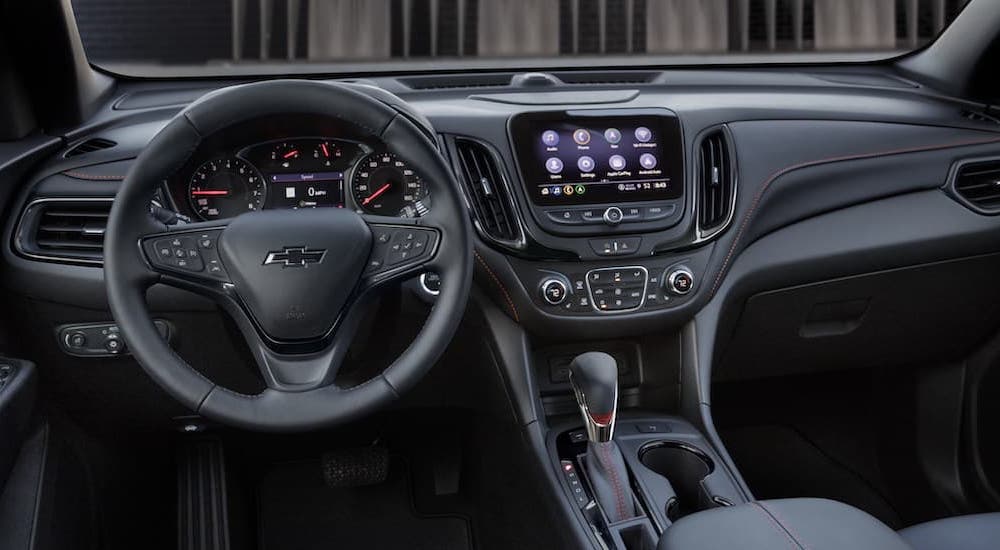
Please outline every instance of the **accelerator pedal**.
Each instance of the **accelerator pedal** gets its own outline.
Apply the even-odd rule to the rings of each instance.
[[[389,456],[387,448],[381,445],[337,450],[324,454],[322,461],[323,476],[327,486],[331,488],[347,488],[379,484],[387,480],[389,469]]]

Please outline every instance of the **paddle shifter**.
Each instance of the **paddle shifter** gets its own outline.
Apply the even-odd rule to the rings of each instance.
[[[584,467],[598,503],[612,522],[622,521],[636,516],[634,500],[625,463],[619,448],[612,439],[615,425],[618,393],[617,364],[612,356],[599,352],[588,352],[574,358],[570,365],[570,379],[586,428],[589,439]]]

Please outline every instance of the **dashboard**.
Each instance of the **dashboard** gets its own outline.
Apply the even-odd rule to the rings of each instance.
[[[362,213],[394,217],[413,218],[425,215],[431,207],[431,193],[420,175],[399,156],[357,141],[333,137],[289,137],[228,148],[209,148],[177,175],[167,182],[168,193],[175,210],[197,221],[208,221],[231,218],[246,212],[270,209],[332,208],[349,208]]]

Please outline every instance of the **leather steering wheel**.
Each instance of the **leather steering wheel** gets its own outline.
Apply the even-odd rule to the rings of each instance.
[[[415,384],[438,359],[453,336],[463,314],[472,277],[472,232],[463,198],[453,174],[436,146],[411,120],[388,105],[351,86],[310,81],[283,80],[235,86],[212,93],[181,111],[156,135],[134,163],[117,194],[105,234],[104,271],[111,311],[132,354],[156,383],[189,408],[210,419],[251,430],[296,431],[330,426],[360,417],[388,403]],[[265,117],[300,116],[327,118],[383,145],[416,167],[433,195],[433,209],[423,218],[405,219],[365,215],[338,208],[256,211],[226,220],[167,226],[152,217],[148,204],[159,184],[185,166],[204,141],[225,130]],[[243,395],[211,382],[178,356],[158,333],[145,300],[146,289],[161,282],[211,297],[233,318],[247,342],[267,387],[258,395]],[[379,375],[354,387],[339,387],[333,383],[365,309],[362,304],[387,284],[425,271],[437,271],[443,283],[435,304],[418,336],[397,359]],[[393,252],[394,243],[408,243],[408,253]],[[179,262],[177,249],[191,256]]]

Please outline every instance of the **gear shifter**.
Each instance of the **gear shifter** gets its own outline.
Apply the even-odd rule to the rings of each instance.
[[[618,393],[617,372],[617,363],[611,355],[599,352],[588,352],[574,358],[570,365],[570,379],[588,434],[588,447],[584,466],[597,501],[612,523],[632,518],[636,515],[634,499],[624,459],[616,443],[612,440],[615,426]]]

